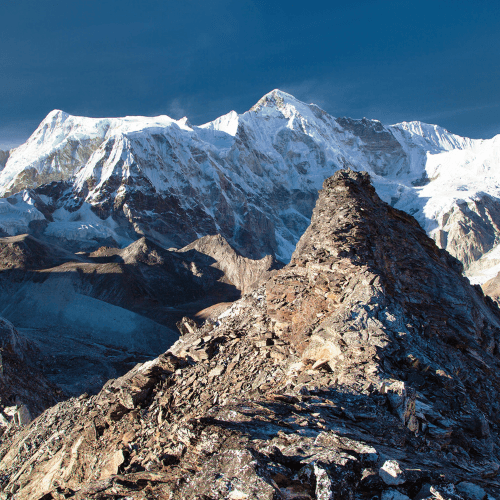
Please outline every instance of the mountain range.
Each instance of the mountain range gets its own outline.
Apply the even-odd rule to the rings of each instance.
[[[298,240],[308,226],[319,188],[325,179],[341,168],[369,171],[380,198],[414,216],[437,244],[462,261],[466,274],[473,283],[483,284],[500,272],[499,222],[500,218],[500,136],[485,141],[460,137],[438,126],[412,121],[384,127],[378,120],[334,118],[314,104],[308,105],[281,91],[275,90],[261,98],[249,111],[239,115],[233,111],[204,125],[193,127],[186,118],[174,120],[166,116],[111,118],[107,119],[78,117],[59,111],[50,112],[26,143],[1,156],[0,189],[0,227],[5,236],[28,233],[72,250],[94,250],[102,245],[124,247],[143,236],[166,248],[184,246],[202,236],[220,234],[241,254],[255,259],[271,254],[284,263],[288,262]]]
[[[201,126],[166,117],[85,118],[55,110],[47,116],[26,143],[0,156],[0,498],[49,500],[58,498],[286,499],[379,498],[383,500],[484,500],[500,494],[499,388],[500,275],[500,135],[486,141],[459,137],[436,125],[408,122],[387,126],[376,120],[335,117],[276,89],[243,114],[230,113]]]

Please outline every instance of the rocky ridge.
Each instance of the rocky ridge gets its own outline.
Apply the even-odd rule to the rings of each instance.
[[[241,292],[246,293],[255,287],[275,270],[283,266],[272,255],[268,255],[258,260],[249,259],[240,255],[237,251],[233,249],[225,239],[220,235],[202,237],[178,251],[179,253],[186,254],[192,251],[211,257],[215,260],[214,267],[224,272],[224,276],[228,283],[232,283]]]
[[[14,426],[24,426],[43,411],[52,406],[62,399],[62,392],[53,384],[49,382],[40,369],[39,364],[40,355],[35,344],[18,332],[11,323],[0,317],[0,435],[7,428]]]
[[[343,170],[325,181],[309,227],[298,244],[290,263],[212,322],[189,329],[165,354],[106,384],[99,395],[68,400],[46,411],[24,430],[4,434],[0,446],[0,481],[4,498],[26,499],[155,498],[186,499],[350,499],[375,498],[399,500],[498,498],[500,494],[499,401],[500,378],[499,371],[500,312],[495,304],[461,275],[461,263],[437,247],[412,217],[380,201],[366,174]]]

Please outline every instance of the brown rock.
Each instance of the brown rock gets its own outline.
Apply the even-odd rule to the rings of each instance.
[[[380,201],[365,174],[343,170],[325,182],[309,228],[300,241],[292,262],[225,312],[216,324],[182,336],[165,356],[145,364],[106,385],[98,395],[82,400],[69,400],[49,409],[22,431],[2,437],[0,448],[3,492],[16,492],[16,500],[37,498],[66,488],[68,498],[155,497],[176,500],[208,498],[325,498],[415,498],[424,484],[445,498],[456,483],[475,483],[494,498],[500,491],[496,476],[499,460],[498,408],[500,377],[498,350],[483,349],[482,340],[488,336],[500,341],[500,312],[462,277],[452,258],[437,248],[412,218]],[[118,420],[105,418],[122,399],[124,393],[133,401]],[[272,330],[284,345],[259,348],[254,344]],[[188,355],[202,345],[211,351],[209,360],[196,362]],[[123,436],[134,431],[134,440],[124,449]],[[336,293],[336,303],[328,305],[326,294]],[[319,368],[326,358],[332,373]]]

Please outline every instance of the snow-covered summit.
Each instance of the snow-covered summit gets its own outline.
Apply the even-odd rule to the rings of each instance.
[[[325,178],[345,167],[369,172],[378,191],[385,201],[414,215],[439,244],[456,255],[468,266],[500,242],[500,188],[500,136],[489,140],[474,140],[453,134],[438,126],[417,122],[405,122],[390,126],[368,119],[335,118],[313,104],[307,104],[276,88],[261,98],[250,110],[241,114],[232,111],[204,125],[192,126],[185,117],[177,121],[167,116],[149,117],[91,118],[72,116],[59,110],[50,112],[26,143],[10,152],[0,176],[0,193],[8,195],[31,187],[39,216],[29,211],[29,220],[18,224],[24,230],[40,219],[47,219],[47,234],[77,242],[80,234],[87,243],[107,241],[124,244],[145,233],[165,245],[182,246],[203,235],[219,233],[246,256],[259,257],[272,252],[280,259],[287,260],[308,224],[317,194]],[[22,218],[23,211],[10,212],[9,225],[0,221],[0,227],[10,234],[16,231],[13,221]],[[53,188],[45,187],[56,180]]]
[[[108,138],[158,129],[162,130],[172,126],[187,131],[192,130],[185,119],[176,121],[165,115],[154,117],[128,116],[121,118],[90,118],[70,115],[60,110],[53,110],[48,114],[25,144],[12,151],[5,167],[0,173],[0,194],[15,192],[21,188],[32,187],[49,182],[69,179],[86,164],[93,152]]]
[[[272,118],[283,118],[288,119],[297,115],[302,115],[304,116],[311,115],[310,106],[302,102],[291,95],[276,88],[262,97],[248,112],[238,115],[234,110],[216,119],[201,126],[201,128],[226,132],[230,135],[235,136],[240,123],[249,120],[251,115],[255,115],[260,118],[265,117],[266,121]]]
[[[284,109],[287,107],[298,107],[307,106],[307,105],[290,94],[287,93],[278,89],[275,89],[265,95],[249,110],[257,112],[263,108],[267,108]]]
[[[426,142],[419,142],[425,147],[434,146],[436,151],[448,151],[456,149],[465,149],[474,147],[475,143],[480,141],[476,141],[472,139],[459,136],[451,133],[447,130],[437,125],[428,124],[418,121],[413,121],[409,122],[402,122],[391,126],[392,129],[399,130],[407,133],[407,137],[412,139],[415,144],[421,139]]]
[[[328,115],[324,111],[315,104],[307,104],[287,93],[278,89],[276,89],[264,95],[246,114],[245,112],[243,116],[253,113],[260,117],[264,117],[268,119],[274,117],[282,117],[286,119],[292,119],[295,117],[300,117],[310,123],[317,121],[323,115]]]
[[[239,115],[233,110],[228,113],[212,121],[200,126],[200,128],[210,130],[215,130],[224,132],[232,136],[235,136],[238,128],[239,120]]]

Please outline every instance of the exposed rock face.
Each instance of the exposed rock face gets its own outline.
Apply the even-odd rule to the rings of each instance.
[[[482,287],[485,294],[489,296],[498,303],[500,303],[500,276],[499,275],[486,282]]]
[[[143,237],[123,249],[103,247],[93,252],[73,254],[54,245],[50,245],[28,235],[21,236],[0,238],[0,313],[24,331],[43,354],[47,376],[72,395],[98,391],[107,379],[122,375],[136,364],[163,352],[177,340],[176,322],[184,315],[195,316],[197,312],[220,303],[231,302],[241,297],[241,290],[271,272],[275,263],[270,257],[255,261],[240,257],[221,237],[211,237],[178,252],[166,250]]]
[[[57,403],[61,398],[62,393],[57,387],[49,382],[39,369],[38,364],[41,357],[34,344],[20,334],[11,323],[0,317],[0,434],[8,427],[12,425],[26,425],[34,417],[38,415],[44,410]]]
[[[270,253],[283,262],[288,262],[298,240],[308,226],[318,190],[325,179],[342,167],[369,171],[378,193],[384,201],[415,216],[427,232],[437,243],[462,261],[466,270],[500,242],[499,218],[500,182],[500,135],[490,140],[474,140],[457,136],[437,126],[416,122],[385,126],[377,120],[334,118],[315,105],[304,104],[287,93],[275,90],[264,96],[250,111],[240,115],[232,112],[202,126],[191,126],[185,119],[176,121],[165,116],[98,119],[72,116],[57,110],[50,113],[25,144],[12,151],[0,175],[0,193],[10,198],[0,200],[0,229],[9,235],[28,233],[53,240],[72,250],[94,250],[102,245],[124,247],[144,235],[166,247],[183,247],[203,235],[220,234],[243,255],[257,260]],[[469,272],[479,284],[497,274],[483,275],[492,261],[482,262],[479,276],[472,267]]]
[[[488,253],[497,246],[500,232],[500,204],[498,199],[484,194],[476,199],[468,202],[461,200],[457,203],[442,217],[442,230],[436,233],[436,238],[441,247],[446,249],[463,263],[469,275],[478,282],[484,282],[495,269],[500,269],[500,257],[492,256]]]
[[[271,274],[275,270],[283,266],[275,260],[273,256],[268,255],[259,260],[248,259],[242,256],[230,246],[226,240],[220,235],[202,237],[180,250],[183,254],[187,254],[194,249],[193,258],[197,252],[215,259],[214,267],[223,271],[226,280],[233,285],[239,290],[245,293],[257,286],[260,282]]]
[[[6,499],[59,498],[281,499],[426,498],[468,499],[500,494],[499,403],[500,373],[499,369],[500,311],[461,275],[461,264],[436,246],[412,217],[385,204],[377,197],[367,175],[342,170],[325,182],[309,228],[299,242],[291,263],[220,316],[216,325],[208,323],[198,330],[193,324],[167,353],[108,383],[97,396],[66,401],[48,410],[22,432],[4,435],[0,448],[1,482]]]

